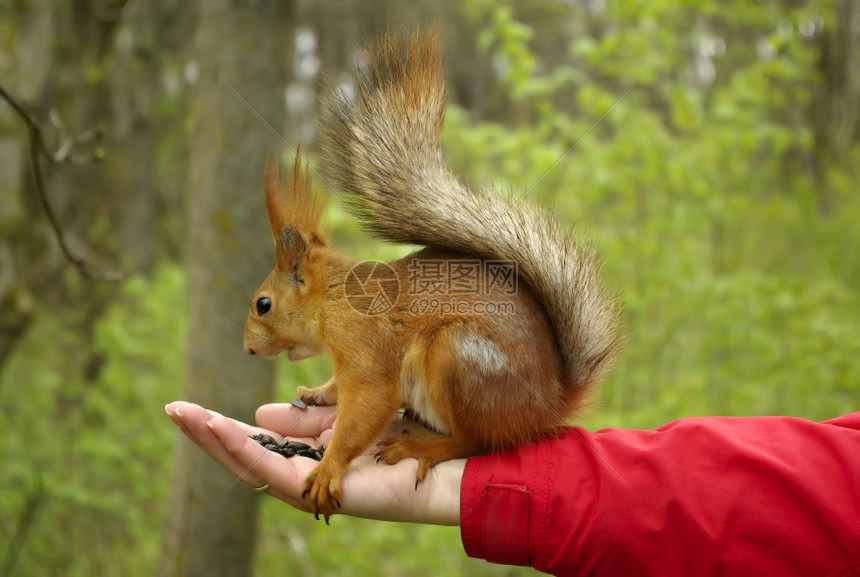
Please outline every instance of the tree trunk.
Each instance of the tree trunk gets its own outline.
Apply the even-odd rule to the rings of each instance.
[[[274,263],[274,253],[263,204],[262,177],[266,152],[279,152],[284,144],[233,94],[231,87],[272,127],[281,127],[284,111],[283,98],[288,58],[293,36],[293,2],[244,2],[220,0],[198,3],[195,50],[200,72],[196,96],[192,101],[195,130],[190,154],[188,267],[190,299],[189,341],[184,398],[245,421],[252,421],[255,407],[270,400],[273,392],[273,364],[246,355],[242,348],[242,327],[250,295]],[[176,446],[170,516],[163,546],[160,576],[203,575],[208,577],[250,575],[252,569],[259,496],[234,479],[183,437]]]
[[[123,267],[136,273],[149,273],[155,259],[157,219],[154,185],[155,175],[154,157],[157,139],[156,126],[158,115],[152,114],[159,95],[158,47],[165,48],[158,36],[158,18],[164,8],[158,0],[138,4],[134,10],[130,10],[115,50],[115,65],[112,76],[113,117],[114,125],[111,131],[118,149],[124,153],[120,156],[113,155],[109,158],[116,180],[120,183],[119,192],[123,199],[118,209],[116,222]]]
[[[832,19],[824,21],[823,29],[818,35],[821,52],[819,66],[821,81],[814,93],[810,108],[811,124],[814,136],[813,163],[819,214],[827,217],[835,208],[831,180],[831,169],[847,162],[846,153],[854,140],[860,114],[860,39],[855,22],[860,14],[860,2],[856,0],[837,0]]]
[[[25,124],[4,101],[0,106],[0,374],[7,358],[30,326],[33,315],[33,297],[20,271],[27,269],[27,260],[16,247],[24,239],[31,240],[33,226],[29,219],[23,191],[30,175],[27,154],[28,148]],[[0,61],[0,84],[29,110],[43,89],[51,66],[51,38],[54,31],[54,17],[52,8],[46,0],[29,3],[26,9],[12,12],[0,26],[0,52],[9,55]]]

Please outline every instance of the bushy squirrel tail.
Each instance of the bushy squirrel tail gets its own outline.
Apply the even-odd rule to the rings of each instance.
[[[348,194],[348,199],[368,229],[378,236],[391,241],[455,250],[487,259],[517,262],[518,278],[528,284],[543,305],[553,327],[570,385],[590,385],[609,368],[619,348],[619,311],[615,300],[608,295],[599,277],[600,266],[592,248],[565,232],[549,215],[523,202],[508,202],[495,193],[477,193],[464,186],[448,169],[442,157],[441,132],[447,96],[437,27],[425,32],[416,32],[403,44],[392,34],[384,36],[366,52],[366,64],[354,71],[355,95],[336,89],[325,104],[322,136],[329,185]]]

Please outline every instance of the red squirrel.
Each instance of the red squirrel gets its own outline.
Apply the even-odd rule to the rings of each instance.
[[[269,357],[285,351],[292,362],[325,351],[333,360],[334,377],[318,388],[299,387],[297,397],[309,404],[337,405],[337,427],[319,465],[308,476],[302,488],[314,514],[328,521],[342,500],[340,481],[350,463],[373,443],[401,409],[434,432],[409,431],[378,443],[377,460],[391,465],[409,457],[418,459],[416,489],[431,467],[443,461],[496,451],[552,434],[583,406],[587,393],[610,366],[619,348],[619,308],[602,284],[594,251],[564,230],[548,214],[522,202],[509,202],[496,194],[472,192],[454,177],[443,160],[440,135],[447,93],[436,30],[401,41],[389,34],[368,48],[366,66],[354,70],[356,93],[354,99],[336,90],[325,102],[321,129],[328,184],[343,193],[366,228],[381,239],[426,247],[391,263],[360,262],[333,249],[319,222],[323,204],[316,199],[307,170],[301,170],[299,157],[287,182],[282,183],[274,165],[267,166],[265,185],[266,205],[277,254],[276,266],[253,296],[243,342],[246,352]]]

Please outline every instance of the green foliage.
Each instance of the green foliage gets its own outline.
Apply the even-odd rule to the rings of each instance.
[[[20,516],[29,497],[39,499],[35,515],[19,554],[15,576],[153,574],[159,555],[160,535],[166,512],[167,486],[174,431],[165,421],[162,405],[178,396],[182,376],[186,327],[184,275],[176,265],[164,265],[150,281],[135,277],[123,285],[120,297],[95,324],[92,343],[80,343],[74,328],[77,320],[75,311],[43,312],[0,380],[0,404],[2,408],[0,458],[4,464],[0,478],[0,507],[9,536],[21,530]],[[10,554],[3,545],[0,555]]]
[[[283,575],[370,575],[378,576],[423,575],[513,575],[534,573],[520,569],[494,567],[482,561],[467,558],[462,551],[458,528],[385,523],[337,516],[329,527],[305,514],[291,509],[276,501],[266,502],[263,512],[261,540],[257,568],[260,577]]]

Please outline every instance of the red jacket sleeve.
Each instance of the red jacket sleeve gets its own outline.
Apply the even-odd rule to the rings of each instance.
[[[500,454],[469,458],[461,484],[461,535],[467,555],[498,563],[528,565],[552,574],[601,576],[672,575],[696,576],[707,575],[747,576],[778,575],[860,577],[860,416],[860,412],[820,423],[789,417],[691,418],[675,421],[652,431],[608,429],[592,433],[572,427],[561,436]]]

